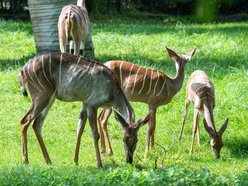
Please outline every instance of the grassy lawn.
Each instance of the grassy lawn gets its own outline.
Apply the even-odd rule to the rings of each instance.
[[[31,23],[0,20],[0,133],[0,185],[100,185],[124,185],[128,183],[132,185],[154,185],[159,184],[192,185],[248,185],[248,179],[248,150],[248,130],[247,126],[248,116],[248,44],[248,22],[232,23],[198,24],[192,24],[177,18],[151,18],[143,19],[136,17],[124,18],[104,17],[100,19],[93,19],[93,38],[97,60],[103,62],[114,59],[125,59],[144,66],[160,70],[171,76],[175,76],[175,65],[169,58],[164,46],[167,46],[182,54],[196,47],[198,52],[188,64],[184,84],[181,90],[168,105],[159,108],[157,114],[157,124],[155,136],[156,142],[168,149],[174,142],[173,148],[166,155],[162,165],[163,150],[157,145],[150,153],[148,159],[143,159],[146,139],[147,127],[140,129],[139,136],[133,168],[125,164],[125,158],[122,137],[122,129],[112,116],[109,122],[109,132],[114,153],[113,157],[101,156],[105,167],[102,171],[97,169],[93,142],[88,124],[83,135],[79,161],[80,166],[74,166],[73,159],[76,137],[77,120],[79,115],[81,103],[68,103],[56,101],[49,113],[43,126],[43,136],[53,164],[49,166],[45,164],[40,148],[31,126],[28,133],[28,143],[30,166],[21,165],[21,140],[19,122],[30,106],[30,98],[24,98],[21,93],[17,79],[18,70],[31,57],[35,55],[34,40]],[[204,70],[210,77],[215,85],[216,99],[216,106],[214,113],[217,131],[228,116],[229,124],[223,136],[224,147],[221,152],[221,159],[215,160],[212,155],[207,134],[200,119],[201,137],[201,146],[195,145],[193,156],[189,156],[193,118],[193,109],[191,105],[182,141],[177,140],[184,110],[185,88],[187,79],[191,73],[198,69]],[[139,103],[132,103],[137,119],[146,114],[148,110],[147,105]],[[176,140],[171,133],[170,128],[174,133]],[[157,168],[154,167],[157,161]]]

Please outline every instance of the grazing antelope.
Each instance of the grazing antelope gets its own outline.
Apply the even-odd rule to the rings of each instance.
[[[196,132],[198,132],[198,144],[200,144],[200,139],[199,118],[198,116],[200,115],[204,117],[203,122],[206,130],[210,138],[210,142],[215,159],[220,157],[220,151],[223,145],[222,140],[222,135],[226,129],[228,122],[228,118],[217,133],[214,122],[213,114],[213,110],[215,106],[215,98],[214,85],[206,74],[200,70],[193,72],[189,78],[186,88],[185,112],[183,119],[179,137],[181,139],[185,122],[187,115],[190,102],[194,103],[194,122],[192,134],[192,142],[190,150],[190,155],[192,155],[193,151],[194,140]]]
[[[152,114],[149,122],[148,129],[145,158],[149,149],[149,148],[154,146],[154,135],[156,124],[156,112],[158,107],[164,105],[168,104],[181,88],[183,83],[187,62],[191,59],[195,52],[195,50],[187,54],[180,56],[176,54],[172,49],[166,48],[169,55],[171,59],[175,62],[176,66],[176,77],[172,78],[161,72],[157,70],[148,69],[131,63],[126,61],[109,61],[104,64],[113,72],[117,79],[123,91],[127,97],[129,101],[138,102],[142,102],[148,104],[148,107]],[[111,113],[111,109],[106,109],[101,112],[98,118],[99,123],[100,127],[101,142],[102,148],[102,153],[105,153],[105,146],[104,137],[108,150],[108,154],[112,156],[112,150],[109,139],[107,131],[107,120]]]
[[[58,26],[59,37],[60,47],[61,52],[65,53],[66,51],[66,44],[68,44],[72,39],[74,42],[74,53],[75,55],[79,55],[79,51],[81,42],[85,45],[86,40],[89,35],[90,29],[90,23],[87,10],[85,7],[84,1],[80,4],[79,2],[77,6],[75,5],[70,5],[64,6],[59,17]]]
[[[34,120],[33,124],[33,128],[40,145],[45,161],[49,164],[51,162],[41,134],[43,122],[51,106],[56,98],[62,101],[70,102],[77,101],[82,101],[83,103],[78,124],[76,148],[74,159],[75,164],[78,164],[78,157],[81,138],[85,125],[86,120],[88,117],[94,142],[98,167],[102,167],[102,164],[99,152],[98,144],[99,136],[97,126],[97,109],[100,107],[114,107],[121,113],[115,112],[115,117],[122,126],[124,131],[124,136],[123,140],[126,153],[126,159],[127,163],[132,163],[133,159],[133,155],[137,141],[137,134],[139,127],[148,122],[150,114],[139,120],[135,124],[135,115],[131,106],[110,70],[102,64],[69,54],[59,53],[53,53],[37,56],[29,60],[21,70],[18,76],[22,91],[24,96],[28,96],[24,85],[27,84],[32,100],[32,104],[29,110],[20,122],[21,129],[23,156],[23,162],[28,164],[27,137],[27,130],[31,122]]]

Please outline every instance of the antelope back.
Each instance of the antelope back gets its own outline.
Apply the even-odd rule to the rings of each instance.
[[[122,92],[116,80],[112,75],[111,71],[103,65],[95,61],[90,61],[83,58],[68,54],[58,53],[53,53],[51,54],[46,54],[39,56],[37,56],[30,60],[22,69],[25,75],[25,78],[27,81],[29,89],[31,88],[30,94],[32,95],[31,91],[32,92],[37,91],[45,93],[49,95],[52,93],[56,92],[56,98],[65,101],[83,101],[91,105],[98,107],[104,105],[110,105],[114,106],[114,102],[116,98],[116,92]]]
[[[199,109],[203,110],[203,101],[210,109],[214,109],[215,105],[215,95],[214,86],[213,84],[207,75],[203,71],[199,70],[197,70],[190,75],[187,85],[186,90],[187,98],[194,103],[195,107]]]

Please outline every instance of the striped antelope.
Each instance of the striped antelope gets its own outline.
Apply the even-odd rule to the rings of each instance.
[[[79,51],[81,42],[85,45],[86,40],[89,35],[90,29],[90,23],[87,10],[85,7],[84,1],[83,4],[79,6],[79,2],[77,6],[75,5],[70,5],[64,6],[59,17],[58,26],[59,37],[60,47],[61,52],[65,53],[66,51],[66,44],[68,44],[72,39],[74,42],[74,53],[75,55],[79,55]]]
[[[195,50],[185,55],[180,56],[176,54],[172,49],[166,48],[169,55],[171,59],[175,62],[176,66],[176,77],[172,78],[161,72],[157,70],[153,70],[146,68],[124,61],[111,61],[104,63],[115,75],[122,89],[127,97],[129,101],[147,103],[149,110],[152,114],[149,122],[148,129],[146,149],[145,154],[146,158],[149,148],[154,146],[154,135],[156,124],[156,111],[158,107],[164,105],[168,104],[181,88],[183,83],[186,67],[187,62],[191,59],[195,52]],[[99,123],[100,127],[101,137],[102,153],[105,153],[105,141],[107,146],[109,156],[112,155],[112,150],[109,139],[107,131],[107,120],[111,113],[111,109],[106,109],[101,112],[98,118]]]
[[[22,91],[24,96],[28,96],[24,85],[27,84],[32,100],[32,104],[29,110],[20,122],[21,130],[23,154],[23,162],[28,164],[27,139],[27,130],[31,122],[34,120],[33,124],[33,128],[40,145],[46,163],[50,164],[51,162],[43,140],[41,131],[43,122],[51,106],[56,98],[63,101],[69,102],[78,101],[82,101],[83,103],[78,124],[76,148],[74,159],[75,164],[78,164],[78,159],[81,137],[85,126],[86,120],[88,117],[94,142],[98,167],[102,167],[102,164],[99,152],[98,144],[99,136],[97,126],[97,109],[100,107],[114,107],[121,113],[115,112],[115,117],[122,126],[124,131],[124,145],[126,153],[126,159],[127,163],[132,163],[133,159],[133,155],[137,141],[137,133],[140,126],[148,122],[150,115],[149,114],[135,123],[135,115],[131,106],[110,70],[102,64],[69,54],[56,53],[37,56],[29,60],[21,70],[18,76]]]
[[[220,157],[220,151],[223,145],[222,140],[222,135],[226,129],[228,122],[228,118],[217,133],[214,122],[213,114],[213,110],[215,106],[215,98],[214,85],[206,74],[200,70],[193,72],[189,78],[186,88],[185,112],[183,119],[179,137],[181,139],[185,122],[187,115],[190,102],[194,103],[194,122],[192,134],[192,142],[190,150],[190,155],[192,155],[193,151],[194,140],[196,132],[198,137],[198,144],[200,144],[200,138],[199,119],[199,115],[203,116],[204,126],[210,138],[210,142],[215,159]]]

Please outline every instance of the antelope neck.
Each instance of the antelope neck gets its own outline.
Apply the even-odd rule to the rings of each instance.
[[[124,94],[121,90],[122,89],[118,90],[117,89],[118,93],[116,94],[116,98],[118,101],[116,102],[116,106],[121,114],[124,118],[127,123],[134,123],[135,119],[135,117],[133,109],[131,105],[128,101],[124,95]],[[122,94],[123,94],[123,95],[119,95]]]
[[[217,133],[215,128],[213,116],[213,112],[210,111],[212,110],[208,107],[210,106],[204,105],[204,114],[207,125],[207,126],[213,130],[215,135],[217,136]]]
[[[176,87],[173,89],[177,92],[180,90],[183,84],[183,82],[185,74],[185,70],[181,68],[179,68],[179,70],[177,72],[175,77],[170,79],[172,80],[174,86]]]

